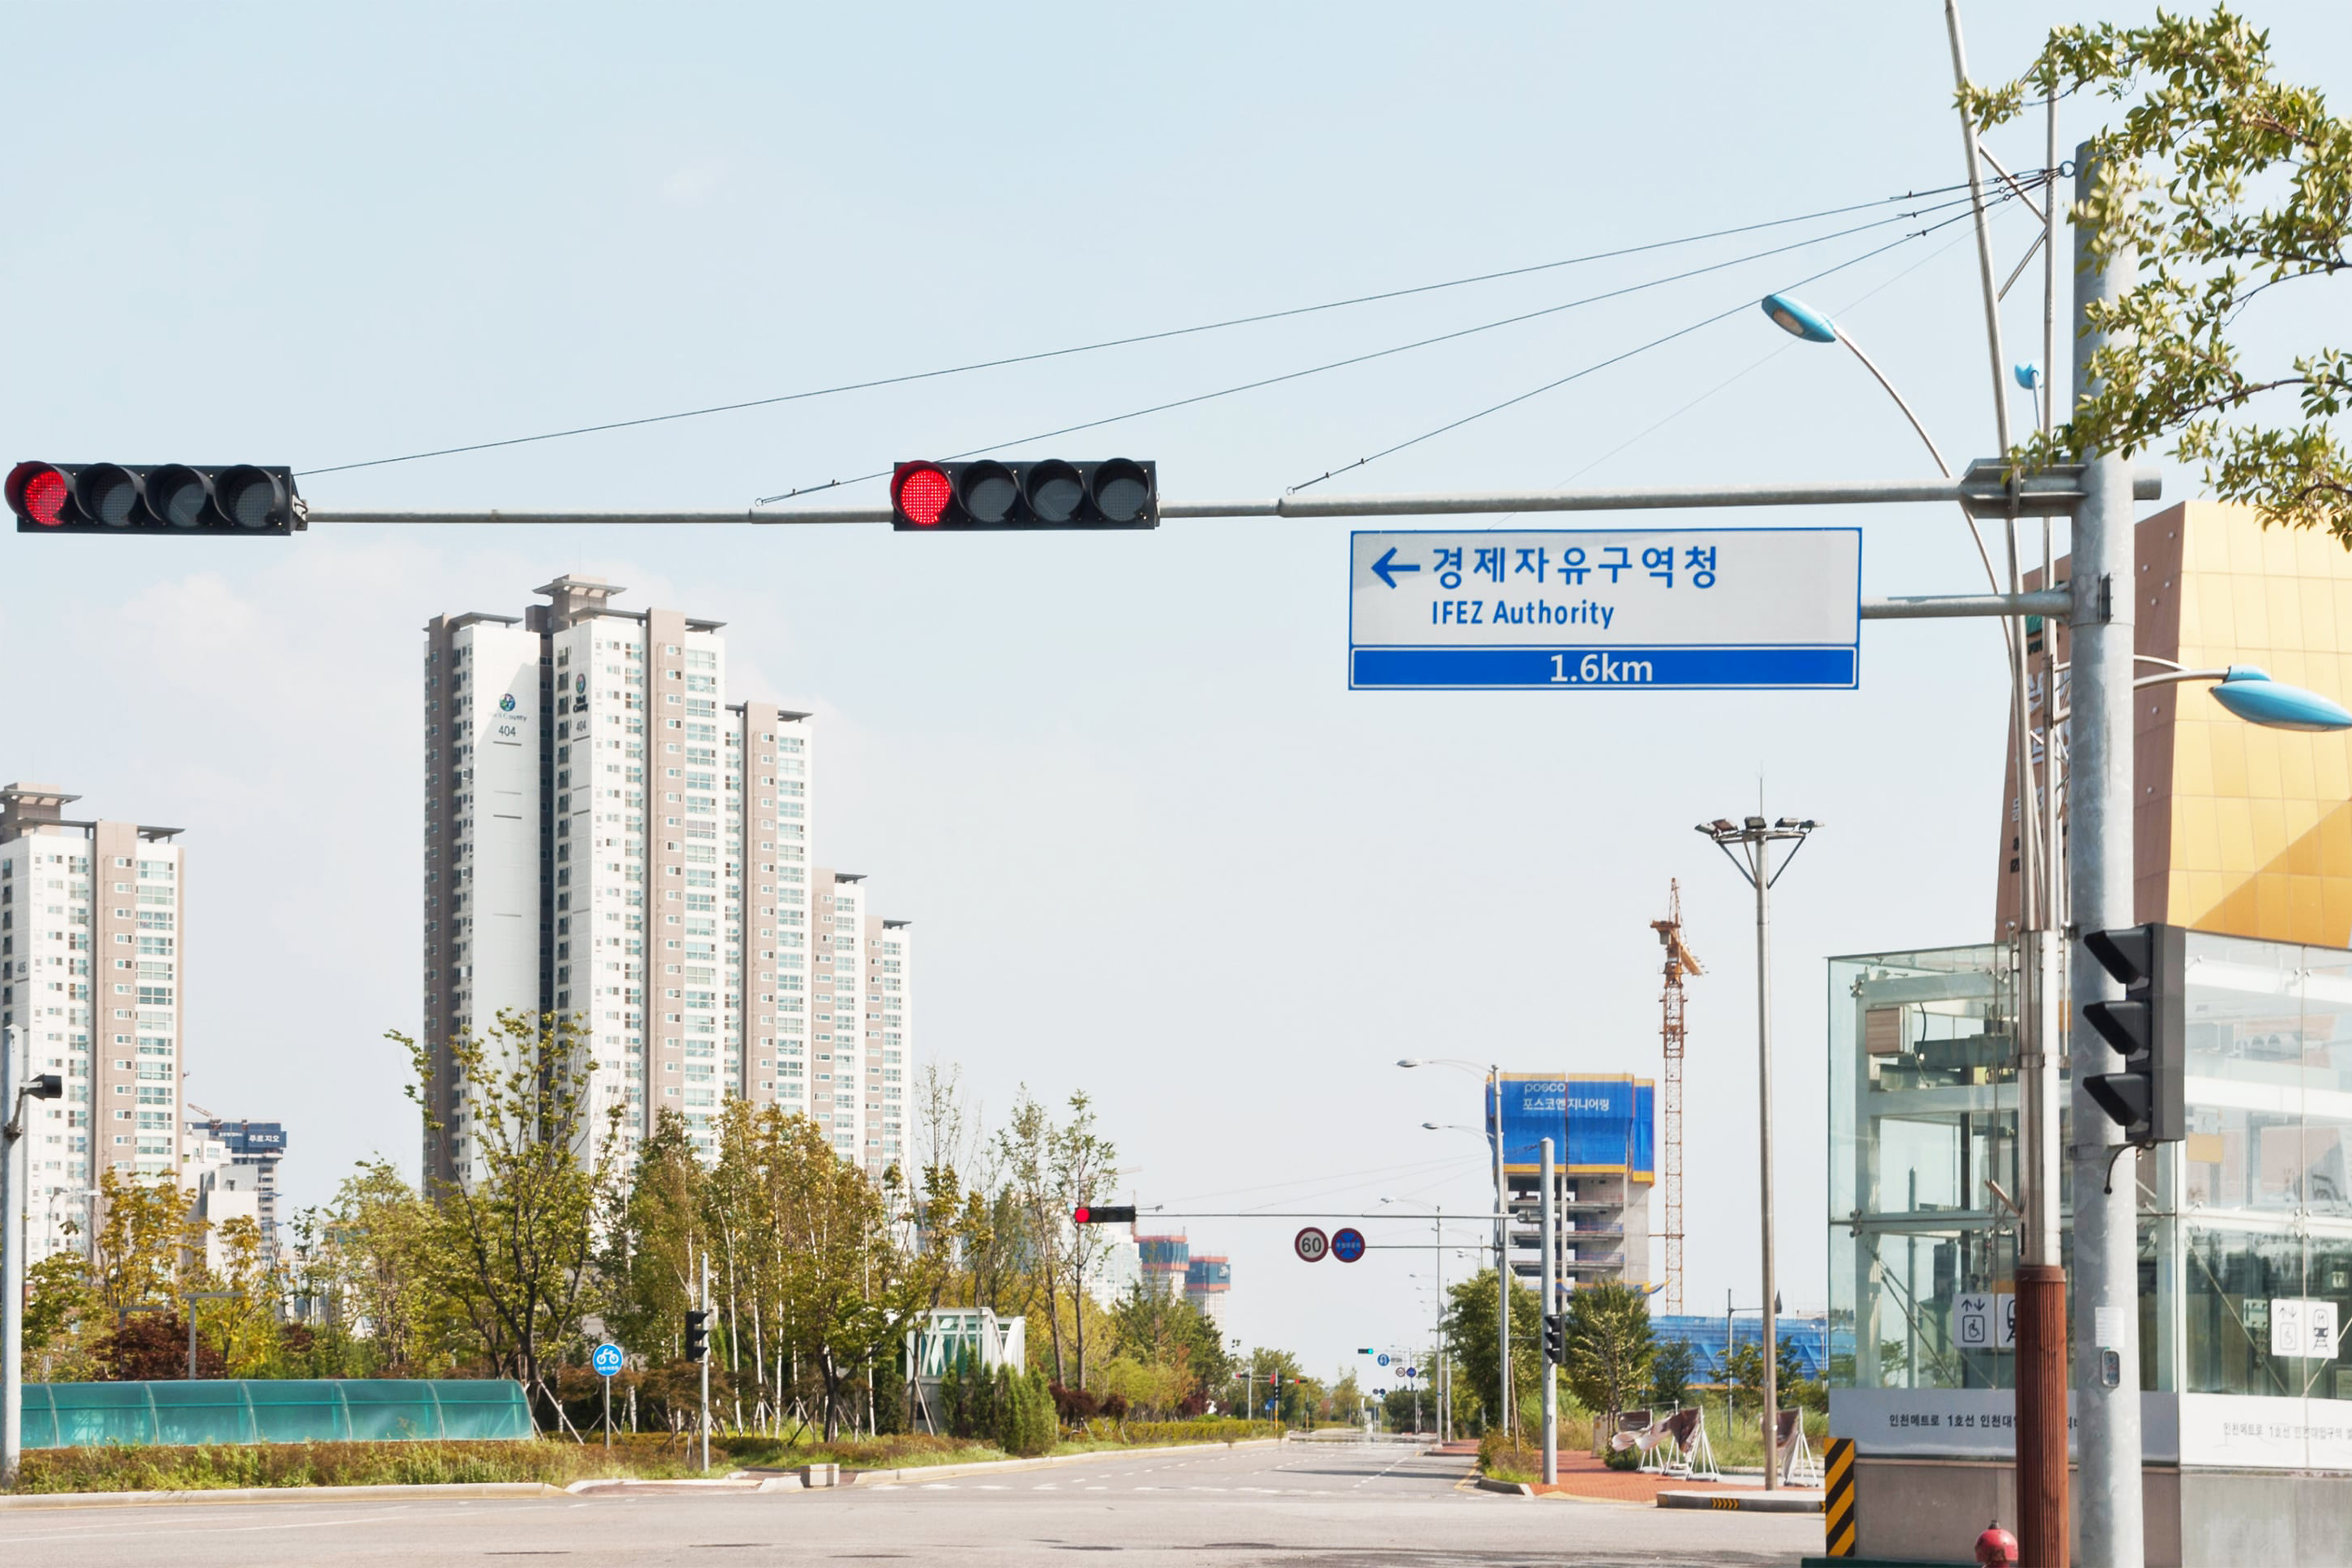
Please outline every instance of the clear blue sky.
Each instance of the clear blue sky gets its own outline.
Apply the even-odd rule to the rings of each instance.
[[[392,1029],[418,1016],[419,629],[437,611],[512,610],[559,571],[608,575],[629,597],[725,620],[748,687],[823,715],[820,854],[873,883],[921,935],[920,1034],[1001,1111],[1017,1089],[1094,1092],[1143,1202],[1354,1209],[1393,1198],[1481,1204],[1477,1144],[1417,1124],[1476,1116],[1469,1080],[1390,1065],[1409,1053],[1655,1074],[1657,916],[1676,877],[1706,975],[1691,996],[1691,1299],[1754,1300],[1752,945],[1745,890],[1689,824],[1764,802],[1830,823],[1779,900],[1783,1279],[1792,1306],[1823,1300],[1823,955],[1979,939],[1990,925],[2002,713],[1996,635],[1984,625],[1873,627],[1858,693],[1804,696],[1352,695],[1344,689],[1344,523],[1191,522],[1114,539],[898,538],[883,530],[319,531],[289,544],[0,539],[0,649],[13,673],[4,773],[78,789],[87,810],[190,830],[189,1095],[217,1111],[287,1121],[294,1197],[315,1202],[367,1151],[415,1158]],[[1947,184],[1961,177],[1940,6],[15,6],[0,23],[12,73],[0,295],[9,302],[5,457],[342,462],[885,375],[1485,272]],[[1760,247],[1745,238],[1004,372],[304,481],[318,505],[740,505],[758,495],[1118,412],[1555,303]],[[1911,434],[1844,356],[1793,343],[1751,311],[1350,476],[1358,489],[1927,474]],[[1266,494],[1846,258],[1859,236],[1442,346],[1075,437],[1079,454],[1155,457],[1170,496]],[[1808,289],[1874,350],[1954,455],[1993,446],[1973,258],[1958,227]],[[1328,1367],[1429,1320],[1405,1252],[1305,1268],[1275,1223],[1199,1222],[1195,1244],[1234,1257],[1234,1331]],[[1863,522],[1869,592],[1967,591],[1976,570],[1953,517],[1915,510],[1811,520]],[[2352,13],[2264,5],[2289,75],[2348,96]],[[2050,6],[1971,5],[1978,75],[2021,64]],[[1996,143],[2013,164],[2039,162],[2038,128]],[[2021,284],[2008,328],[2038,333],[2038,303]],[[2071,104],[2069,147],[2105,106]]]

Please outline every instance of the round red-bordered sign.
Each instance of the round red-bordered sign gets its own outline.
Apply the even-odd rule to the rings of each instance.
[[[1362,1257],[1366,1248],[1366,1243],[1361,1232],[1353,1227],[1342,1227],[1332,1234],[1332,1253],[1341,1263],[1353,1263]]]
[[[1294,1240],[1294,1250],[1301,1261],[1311,1263],[1320,1261],[1329,1251],[1329,1241],[1325,1232],[1319,1228],[1311,1226],[1299,1229]]]

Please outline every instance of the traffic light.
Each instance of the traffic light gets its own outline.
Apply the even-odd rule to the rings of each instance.
[[[686,1359],[691,1363],[699,1363],[707,1357],[709,1335],[708,1321],[711,1313],[703,1310],[690,1310],[685,1313],[686,1332],[685,1342]]]
[[[2125,1058],[2124,1071],[2085,1077],[2084,1089],[2106,1115],[2126,1131],[2126,1142],[2145,1147],[2184,1139],[2185,931],[2174,925],[2150,924],[2128,929],[2087,932],[2083,939],[2085,949],[2126,992],[2122,1001],[2086,1004],[2082,1015]]]
[[[1078,463],[1056,458],[1024,462],[979,461],[911,461],[896,464],[891,485],[893,527],[901,531],[929,531],[987,530],[1111,530],[1156,528],[1159,520],[1155,464],[1122,458]]]
[[[5,479],[5,500],[16,516],[18,532],[83,532],[177,535],[205,533],[239,537],[290,534],[306,527],[307,508],[297,493],[291,470],[285,466],[65,464],[29,461],[17,464]]]
[[[1119,1223],[1131,1224],[1137,1220],[1137,1208],[1133,1205],[1093,1205],[1077,1206],[1073,1212],[1073,1223],[1080,1226]]]
[[[1544,1357],[1547,1363],[1553,1365],[1563,1365],[1566,1359],[1566,1313],[1551,1313],[1545,1316],[1543,1321],[1543,1339]]]

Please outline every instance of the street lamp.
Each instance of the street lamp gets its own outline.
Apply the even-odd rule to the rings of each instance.
[[[1755,890],[1757,912],[1760,1196],[1761,1226],[1764,1370],[1764,1436],[1767,1490],[1778,1489],[1780,1483],[1777,1447],[1777,1297],[1775,1284],[1769,992],[1769,890],[1819,825],[1815,820],[1783,817],[1769,825],[1761,815],[1745,817],[1738,825],[1723,818],[1697,825],[1696,829],[1717,846]],[[1789,846],[1776,868],[1772,863],[1775,844]]]
[[[0,1129],[0,1489],[14,1489],[22,1452],[22,1331],[26,1238],[23,1222],[30,1174],[25,1153],[26,1112],[29,1100],[59,1100],[63,1093],[61,1074],[22,1074],[18,1058],[19,1031],[0,1028],[0,1114],[6,1118]]]
[[[1513,1414],[1511,1310],[1512,1307],[1507,1231],[1509,1206],[1505,1179],[1498,1063],[1485,1067],[1463,1058],[1407,1058],[1398,1060],[1399,1068],[1414,1068],[1430,1065],[1448,1066],[1485,1077],[1492,1118],[1491,1132],[1493,1173],[1496,1198],[1495,1242],[1497,1280],[1497,1334],[1498,1417],[1505,1429],[1516,1435]],[[1424,1129],[1438,1130],[1440,1124],[1424,1122]]]
[[[1442,1205],[1385,1197],[1379,1198],[1380,1204],[1432,1207],[1435,1239],[1435,1342],[1438,1360],[1433,1391],[1437,1407],[1437,1424],[1442,1441],[1451,1441],[1450,1413],[1450,1384],[1447,1373],[1448,1362],[1445,1339],[1444,1265],[1445,1257]],[[1408,1278],[1420,1279],[1417,1273],[1408,1272]]]
[[[2170,666],[2167,672],[2137,677],[2133,683],[2136,689],[2161,684],[2199,680],[2216,681],[2209,694],[2226,710],[2242,721],[2265,727],[2302,731],[2328,731],[2352,728],[2352,711],[2318,693],[2274,680],[2261,668],[2239,664],[2220,669],[2189,669],[2153,656],[2135,655],[2136,661]]]

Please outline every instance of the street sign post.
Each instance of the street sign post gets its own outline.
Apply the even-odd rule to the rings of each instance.
[[[1319,1262],[1330,1249],[1329,1238],[1320,1228],[1311,1226],[1301,1228],[1297,1234],[1294,1243],[1295,1252],[1301,1261],[1309,1263]]]
[[[592,1365],[602,1380],[604,1445],[608,1452],[611,1446],[612,1426],[610,1404],[611,1380],[622,1368],[624,1358],[621,1347],[609,1342],[598,1345],[592,1354]]]
[[[1361,1258],[1366,1249],[1365,1239],[1360,1230],[1351,1226],[1339,1228],[1331,1235],[1331,1254],[1341,1263],[1351,1263]]]
[[[1861,533],[1857,528],[1822,529],[1355,531],[1350,543],[1349,686],[1355,689],[1843,689],[1858,686]]]

